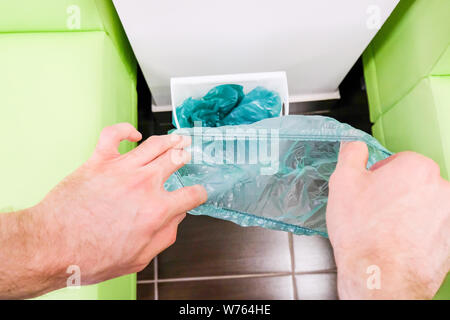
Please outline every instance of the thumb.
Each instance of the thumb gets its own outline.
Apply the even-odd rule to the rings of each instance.
[[[120,142],[124,140],[128,140],[134,142],[141,140],[142,136],[134,127],[134,126],[128,123],[120,123],[104,128],[101,133],[99,140],[94,153],[94,157],[102,159],[114,158],[120,155],[118,150]]]
[[[355,141],[353,142],[341,142],[340,153],[339,151],[338,161],[336,169],[346,168],[350,168],[358,170],[366,170],[367,163],[369,154],[367,145],[363,142],[359,141]]]

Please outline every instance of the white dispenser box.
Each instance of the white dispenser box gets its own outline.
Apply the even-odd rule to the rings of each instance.
[[[170,80],[172,107],[173,117],[177,128],[180,128],[176,113],[176,108],[180,106],[186,99],[191,98],[198,99],[207,94],[209,90],[219,85],[228,84],[235,84],[243,86],[244,93],[246,94],[258,86],[264,87],[265,89],[273,91],[279,94],[283,104],[280,116],[289,114],[289,96],[286,72],[281,71],[277,72],[251,73],[202,76],[190,77],[175,77]]]

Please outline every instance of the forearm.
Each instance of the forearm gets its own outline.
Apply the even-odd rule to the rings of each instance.
[[[2,214],[0,216],[0,299],[15,299],[35,297],[50,291],[58,289],[64,286],[63,266],[59,267],[57,248],[58,244],[46,225],[42,222],[37,207],[26,210]]]

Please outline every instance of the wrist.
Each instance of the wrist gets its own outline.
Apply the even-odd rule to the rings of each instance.
[[[54,231],[51,219],[47,219],[49,212],[46,212],[44,207],[40,204],[31,208],[15,213],[17,216],[15,220],[18,224],[21,231],[21,245],[24,267],[26,274],[25,278],[33,287],[30,293],[33,296],[38,296],[64,287],[67,276],[65,272],[67,266],[64,266],[65,256],[61,249],[61,244]]]
[[[66,286],[66,280],[68,276],[66,272],[69,265],[68,261],[70,260],[69,255],[70,251],[66,249],[66,242],[63,234],[64,230],[58,230],[57,221],[51,217],[55,213],[45,206],[45,202],[42,202],[36,206],[29,209],[25,210],[29,220],[32,224],[30,232],[32,239],[28,240],[33,244],[29,247],[34,253],[31,263],[36,271],[42,279],[46,279],[45,286],[46,293],[47,292],[62,288]]]
[[[338,275],[338,291],[341,299],[432,299],[434,292],[430,285],[430,277],[426,277],[427,273],[410,265],[398,255],[392,255],[384,253],[371,251],[373,252],[359,255],[343,256],[336,260]]]

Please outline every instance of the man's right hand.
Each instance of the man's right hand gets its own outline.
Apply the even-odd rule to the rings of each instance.
[[[367,171],[368,151],[367,146],[360,141],[342,144],[336,169],[330,180],[327,213],[327,227],[335,255],[338,273],[338,291],[341,299],[369,299],[373,298],[390,299],[432,298],[438,289],[450,268],[450,184],[440,177],[438,165],[430,159],[412,152],[404,152],[396,154],[376,164]]]

